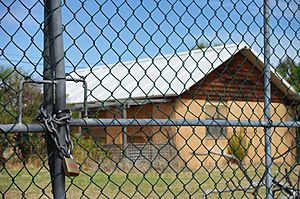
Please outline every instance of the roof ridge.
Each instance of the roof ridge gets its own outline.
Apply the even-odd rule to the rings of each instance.
[[[120,62],[105,65],[105,64],[93,67],[93,70],[98,70],[106,68],[112,68],[119,65],[128,65],[136,63],[146,62],[154,59],[157,60],[163,59],[167,59],[171,58],[175,56],[182,56],[190,54],[194,54],[200,52],[208,52],[222,49],[227,48],[225,49],[232,48],[237,48],[237,50],[241,50],[243,48],[249,48],[249,47],[246,43],[242,42],[238,44],[236,44],[234,43],[225,45],[211,46],[204,48],[198,49],[194,49],[181,52],[175,52],[165,55],[158,53],[161,55],[157,55],[153,57],[148,57],[139,59],[124,61],[125,62],[119,61]],[[82,72],[86,70],[90,70],[92,68],[86,68],[82,69],[76,70],[76,72]]]

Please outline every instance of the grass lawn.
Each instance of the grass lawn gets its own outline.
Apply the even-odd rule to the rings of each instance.
[[[78,177],[72,178],[67,178],[67,197],[70,198],[145,198],[174,198],[176,195],[179,198],[201,198],[204,190],[212,189],[216,187],[221,190],[227,187],[234,187],[233,183],[245,186],[249,184],[236,165],[231,165],[230,167],[224,168],[218,168],[207,170],[203,168],[197,171],[179,170],[177,172],[171,171],[159,173],[151,169],[147,172],[132,171],[125,173],[120,170],[116,170],[109,174],[98,171],[82,171]],[[38,169],[15,168],[9,169],[0,169],[0,192],[4,198],[19,198],[23,197],[30,198],[52,198],[50,179],[48,171],[45,167]],[[230,192],[219,194],[210,194],[208,198],[220,197],[225,198],[233,197],[240,198],[246,197],[253,198],[251,194],[240,191]],[[258,168],[250,167],[248,170],[249,176],[253,177],[254,181],[258,181],[259,177],[263,175],[264,169],[262,166]],[[258,193],[261,198],[265,198],[265,189],[262,187]],[[276,173],[277,168],[274,167],[274,173]]]

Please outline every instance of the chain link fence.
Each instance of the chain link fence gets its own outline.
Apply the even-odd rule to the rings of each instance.
[[[4,198],[187,198],[300,198],[300,144],[299,123],[300,58],[299,54],[300,38],[300,3],[295,0],[216,1],[172,0],[150,1],[83,1],[33,0],[25,1],[0,1],[0,184],[0,195]]]

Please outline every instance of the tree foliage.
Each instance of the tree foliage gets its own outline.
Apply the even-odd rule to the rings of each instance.
[[[298,63],[295,62],[292,58],[288,57],[287,57],[282,60],[281,60],[276,68],[276,72],[277,72],[284,78],[299,92],[300,90],[300,62]]]
[[[195,49],[203,49],[208,47],[208,44],[204,42],[201,42],[197,44],[194,48]]]
[[[26,76],[21,74],[27,74],[23,71],[18,72],[11,67],[0,66],[0,124],[6,124],[10,123],[14,124],[17,123],[18,115],[18,107],[19,87],[20,80]],[[16,152],[18,157],[23,161],[28,161],[31,152],[36,145],[40,138],[37,134],[27,133],[22,133],[14,134],[10,136],[0,133],[0,161],[5,161],[4,154],[5,150],[10,146],[12,146]],[[23,122],[30,123],[34,121],[37,116],[38,112],[37,111],[42,99],[42,95],[40,87],[33,84],[26,84],[23,90]]]
[[[224,44],[220,43],[212,42],[214,43],[210,42],[202,42],[198,43],[195,47],[194,45],[193,50],[200,49],[208,48],[210,46],[216,47],[217,46],[223,45]]]

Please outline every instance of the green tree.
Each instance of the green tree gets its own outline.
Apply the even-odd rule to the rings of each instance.
[[[276,72],[277,72],[285,79],[299,92],[300,90],[300,62],[298,63],[295,62],[292,58],[288,57],[287,57],[282,60],[281,60],[276,68]]]
[[[16,123],[18,118],[18,106],[19,84],[20,80],[27,74],[23,71],[15,71],[13,67],[8,67],[0,66],[0,124]],[[30,156],[31,152],[36,145],[39,140],[39,136],[35,134],[29,133],[20,133],[9,136],[2,133],[0,135],[0,161],[5,162],[4,153],[8,146],[13,146],[15,151],[18,156],[22,161],[26,162]],[[26,84],[23,91],[23,121],[27,123],[33,122],[36,117],[38,112],[37,109],[38,108],[42,98],[41,88],[36,85],[32,84]]]
[[[208,47],[208,44],[204,42],[201,42],[197,44],[193,49],[203,49]]]
[[[213,43],[205,42],[202,42],[198,43],[195,47],[194,45],[193,50],[197,49],[201,49],[208,48],[210,46],[214,46],[212,47],[223,45],[222,43]]]

